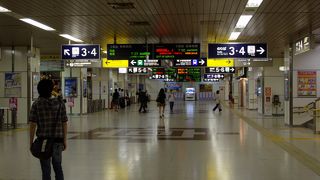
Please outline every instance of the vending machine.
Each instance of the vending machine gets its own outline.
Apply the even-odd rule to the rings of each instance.
[[[195,88],[189,87],[190,88],[186,88],[185,93],[185,101],[195,101],[196,99],[196,95]]]

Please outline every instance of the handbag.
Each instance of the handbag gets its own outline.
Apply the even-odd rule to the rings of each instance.
[[[37,137],[33,143],[32,142],[31,148],[31,152],[33,156],[41,160],[46,160],[52,157],[53,150],[54,138],[51,138]],[[53,132],[55,132],[56,127],[58,119],[58,117],[60,113],[61,104],[60,103],[59,108],[56,117],[56,121],[55,125],[53,129]]]

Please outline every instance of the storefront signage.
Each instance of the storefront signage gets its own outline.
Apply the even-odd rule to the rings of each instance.
[[[232,43],[226,43],[222,44],[209,44],[208,47],[208,58],[267,58],[267,44],[262,43],[260,44],[256,44]]]
[[[234,67],[234,60],[232,59],[208,59],[207,62],[207,67]]]
[[[310,50],[310,46],[311,42],[310,41],[310,37],[308,36],[306,37],[305,37],[296,41],[294,49],[295,50],[294,53],[296,55],[306,52]]]
[[[128,67],[128,60],[109,60],[105,58],[103,58],[102,61],[102,67],[105,68],[124,68]]]
[[[69,45],[62,45],[61,51],[61,55],[62,59],[66,60],[67,59],[71,59],[75,60],[80,59],[100,59],[100,45],[96,44],[90,45],[92,44],[71,44]]]
[[[235,67],[207,67],[209,68],[205,68],[205,72],[208,73],[231,73],[229,74],[235,73]]]
[[[224,74],[204,74],[204,79],[224,79],[225,75],[224,77]]]
[[[132,67],[160,67],[161,65],[160,60],[156,59],[147,59],[145,60],[130,60],[129,62],[129,66]]]
[[[207,60],[206,58],[202,58],[200,59],[174,59],[173,62],[173,66],[176,67],[198,67],[205,66],[203,67],[207,66]]]

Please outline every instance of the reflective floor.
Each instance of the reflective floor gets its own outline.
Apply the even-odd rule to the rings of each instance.
[[[66,180],[72,180],[208,180],[299,180],[304,179],[313,180],[320,179],[320,135],[316,135],[310,130],[303,128],[289,128],[283,125],[283,117],[265,117],[258,115],[257,111],[252,111],[236,108],[230,109],[224,105],[222,112],[212,112],[213,102],[191,102],[177,102],[171,114],[167,108],[163,121],[160,121],[158,110],[155,102],[151,102],[147,113],[138,113],[138,104],[116,112],[111,110],[82,116],[71,116],[69,120],[68,149],[63,154],[63,166]],[[0,132],[0,180],[36,180],[41,179],[40,163],[28,152],[28,132],[26,128],[21,128],[14,131]]]

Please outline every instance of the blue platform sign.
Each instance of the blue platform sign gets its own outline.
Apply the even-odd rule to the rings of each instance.
[[[74,60],[81,59],[100,59],[100,45],[96,44],[69,44],[67,45],[62,45],[61,51],[61,55],[62,59],[70,59]]]
[[[208,58],[267,58],[268,51],[267,50],[267,44],[263,43],[258,44],[254,43],[223,43],[219,44],[208,44]]]

